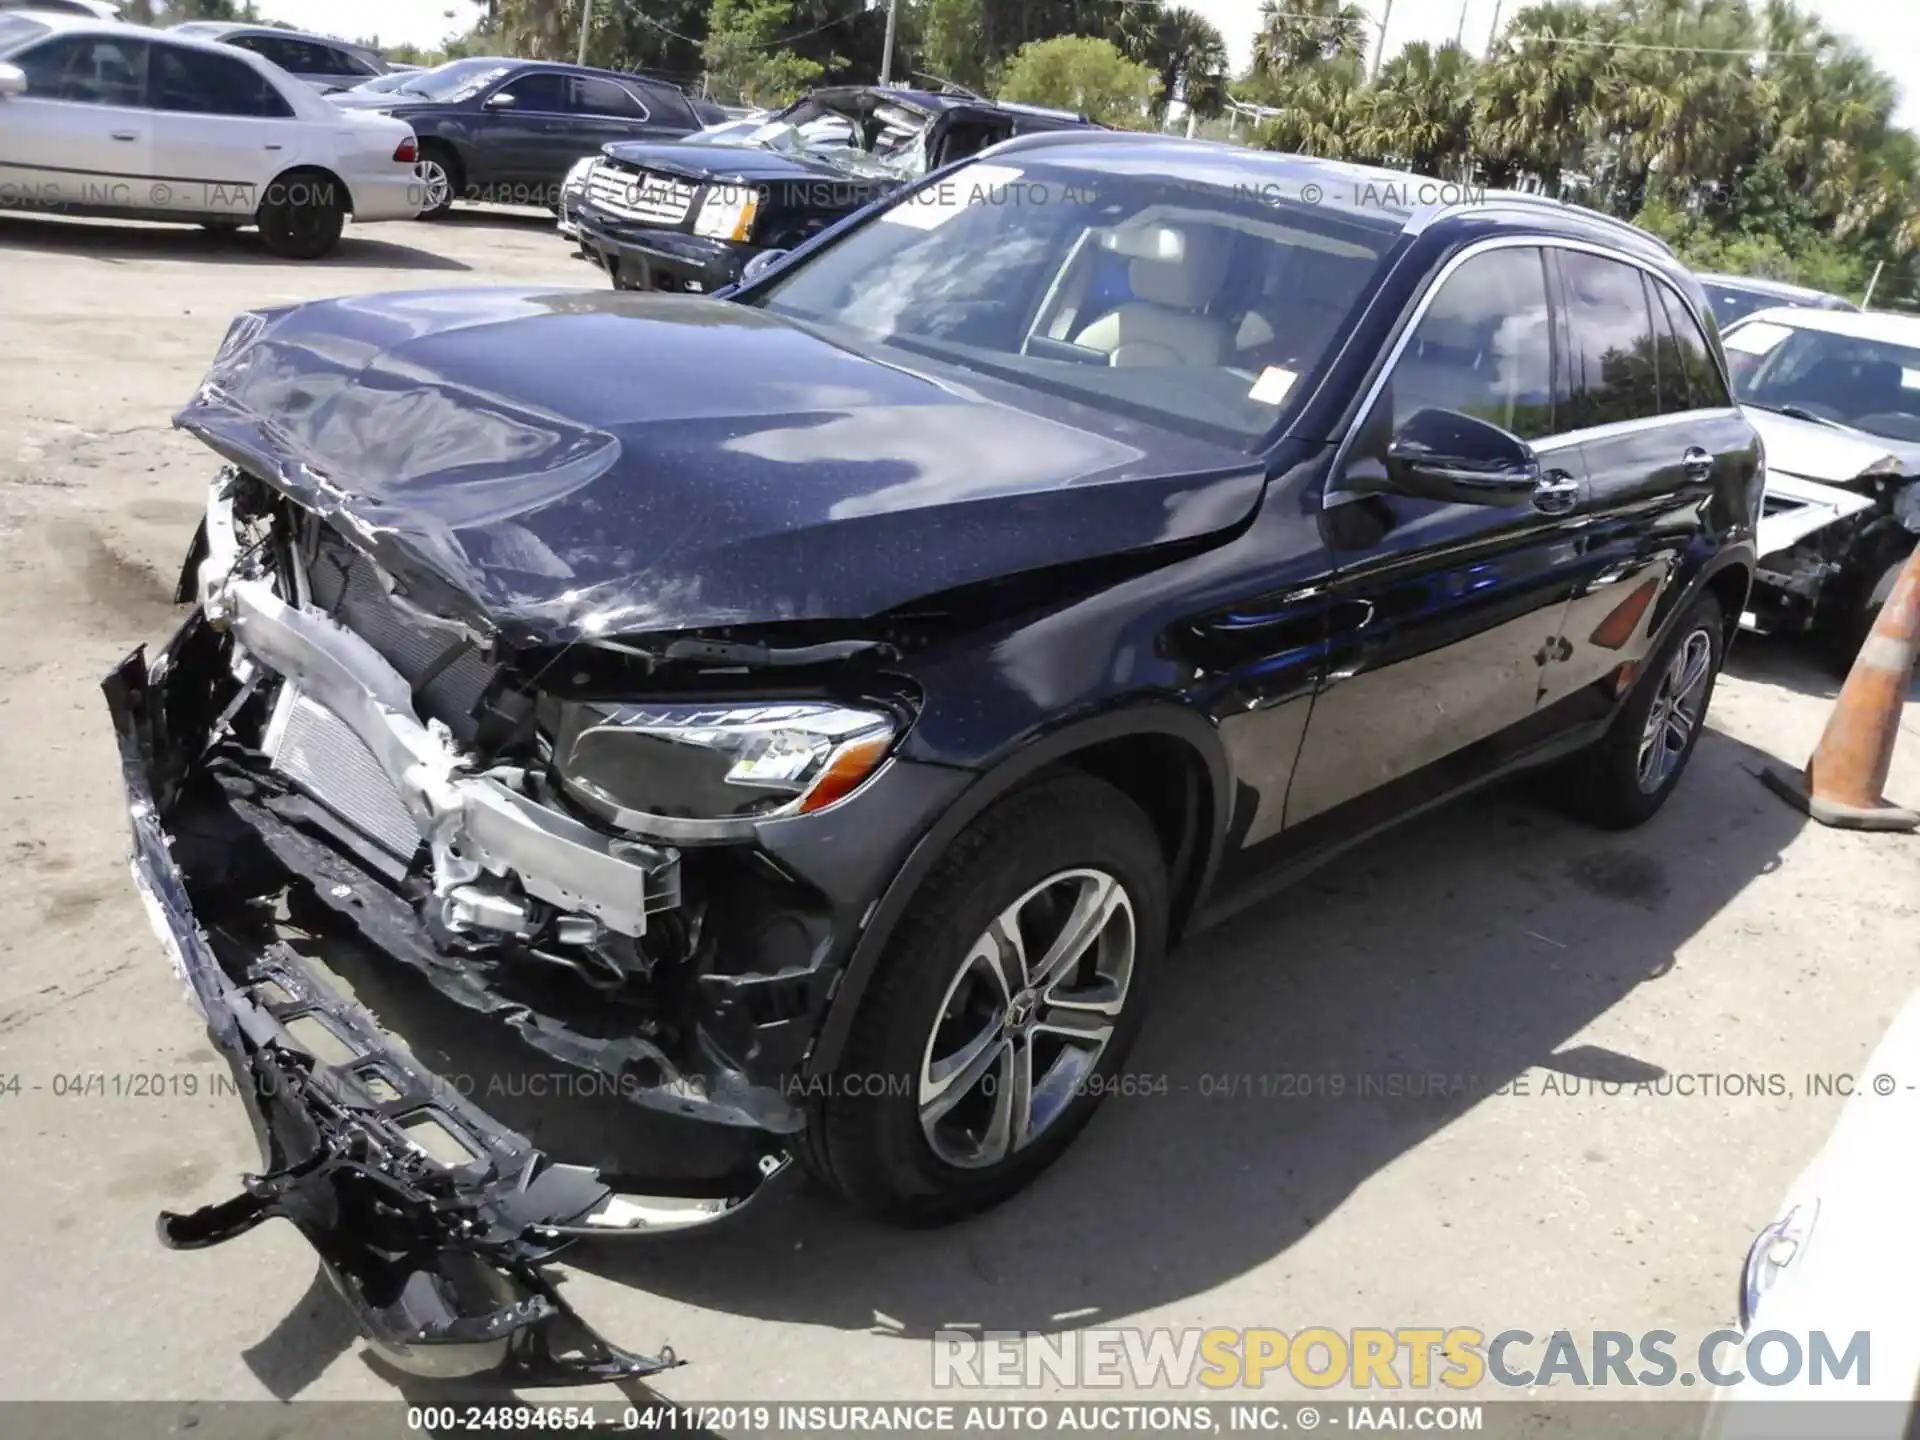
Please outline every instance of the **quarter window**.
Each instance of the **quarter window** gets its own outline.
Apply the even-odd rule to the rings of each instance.
[[[52,39],[14,58],[17,65],[26,73],[27,97],[115,107],[144,107],[148,50],[145,41],[86,35]]]
[[[1573,353],[1573,390],[1569,430],[1654,417],[1661,414],[1654,328],[1642,272],[1635,266],[1576,251],[1563,251],[1560,260],[1566,285],[1568,321]]]
[[[1493,423],[1526,440],[1537,439],[1564,427],[1557,418],[1553,356],[1553,330],[1543,254],[1535,248],[1502,248],[1466,260],[1442,284],[1418,322],[1394,368],[1377,408],[1362,430],[1372,459],[1384,459],[1384,445],[1404,421],[1422,409],[1435,408],[1460,412]]]

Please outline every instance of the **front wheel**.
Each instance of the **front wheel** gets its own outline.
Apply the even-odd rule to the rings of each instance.
[[[814,1164],[841,1193],[867,1211],[900,1224],[936,1224],[989,1207],[1025,1187],[1066,1148],[1115,1081],[1142,1018],[1151,976],[1166,941],[1168,884],[1161,844],[1139,805],[1102,780],[1063,772],[1001,801],[958,837],[895,934],[859,1007],[845,1054],[825,1100],[812,1115]]]
[[[1572,761],[1566,771],[1564,796],[1575,814],[1604,829],[1625,829],[1644,823],[1659,810],[1678,783],[1697,745],[1724,656],[1726,637],[1722,611],[1716,599],[1709,593],[1698,598],[1677,624],[1665,644],[1645,665],[1630,695],[1601,741]]]

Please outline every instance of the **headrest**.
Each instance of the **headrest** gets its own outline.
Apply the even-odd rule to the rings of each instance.
[[[1133,255],[1129,269],[1130,287],[1136,300],[1169,308],[1199,310],[1216,297],[1224,283],[1232,239],[1227,232],[1208,226],[1149,226],[1129,232],[1110,232],[1128,237],[1119,253]]]

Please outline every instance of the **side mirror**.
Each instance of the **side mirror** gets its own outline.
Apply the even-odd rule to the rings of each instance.
[[[9,63],[0,63],[0,98],[22,95],[27,92],[27,74],[19,66]]]
[[[1502,428],[1460,412],[1428,407],[1415,413],[1394,433],[1387,450],[1387,480],[1393,490],[1407,495],[1446,502],[1491,505],[1519,505],[1529,503],[1543,475],[1538,459],[1528,444]]]
[[[750,285],[788,254],[788,250],[781,248],[774,248],[761,251],[752,256],[743,267],[739,283],[741,286]]]
[[[511,108],[518,104],[516,97],[509,91],[502,90],[492,94],[483,102],[484,108],[493,109],[500,109]]]

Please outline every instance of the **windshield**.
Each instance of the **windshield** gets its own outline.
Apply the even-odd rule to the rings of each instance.
[[[1224,170],[1208,184],[1128,171],[1087,157],[1074,165],[976,163],[919,189],[769,285],[755,302],[856,346],[865,343],[921,354],[1177,429],[1244,446],[1265,436],[1285,417],[1371,287],[1395,232],[1337,208],[1286,202]]]
[[[467,59],[448,62],[433,69],[406,76],[393,93],[421,97],[434,102],[456,102],[470,98],[510,71],[512,65],[489,59]]]
[[[394,71],[388,74],[368,79],[353,87],[356,91],[364,93],[386,93],[398,90],[410,79],[418,78],[423,72]]]
[[[761,148],[787,154],[808,154],[851,174],[878,178],[917,179],[929,169],[924,143],[928,117],[905,107],[881,103],[868,118],[831,109],[811,99],[803,100],[772,117],[737,121],[697,133],[685,142]]]
[[[1888,439],[1920,443],[1920,347],[1859,338],[1756,319],[1735,329],[1724,338],[1737,398],[1744,404],[1842,424]]]
[[[1717,283],[1702,281],[1701,287],[1710,303],[1716,323],[1724,330],[1738,320],[1756,311],[1791,303],[1778,296]]]

